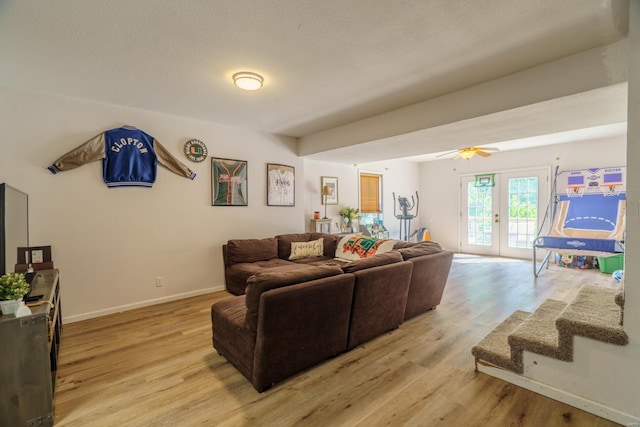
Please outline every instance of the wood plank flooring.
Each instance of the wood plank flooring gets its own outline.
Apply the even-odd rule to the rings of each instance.
[[[211,347],[210,304],[230,297],[224,291],[66,325],[63,330],[55,402],[56,426],[447,426],[561,426],[600,427],[618,425],[476,371],[470,348],[516,309],[531,311],[547,298],[570,301],[581,284],[592,283],[614,286],[612,278],[595,270],[571,270],[552,266],[534,280],[531,262],[456,255],[442,304],[435,310],[405,322],[400,328],[297,375],[260,394],[253,389],[249,382]]]

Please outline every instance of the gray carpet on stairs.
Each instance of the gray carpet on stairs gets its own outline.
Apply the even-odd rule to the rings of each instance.
[[[534,313],[524,320],[508,337],[508,342],[512,349],[512,352],[517,351],[521,352],[525,350],[550,357],[566,361],[572,361],[572,340],[561,343],[559,341],[559,332],[556,326],[556,320],[563,311],[567,307],[567,303],[560,301],[548,299],[536,309]],[[520,354],[519,359],[523,358]]]
[[[572,302],[568,304],[557,300],[546,300],[533,314],[522,311],[516,311],[478,343],[471,351],[477,362],[485,362],[520,374],[524,372],[523,359],[523,350],[565,361],[573,361],[573,336],[578,335],[617,345],[627,345],[628,338],[620,322],[620,315],[622,308],[619,304],[619,290],[592,285],[586,285],[580,289]]]
[[[585,285],[556,321],[557,328],[563,333],[571,335],[578,335],[613,344],[620,345],[628,345],[628,338],[619,322],[621,307],[616,304],[615,297],[619,290],[590,285]]]
[[[517,310],[485,337],[482,341],[472,348],[472,353],[477,360],[482,360],[515,372],[522,373],[522,361],[513,361],[511,355],[511,349],[507,341],[509,334],[527,318],[531,313]]]

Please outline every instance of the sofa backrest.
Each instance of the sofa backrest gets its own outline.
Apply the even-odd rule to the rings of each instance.
[[[335,252],[337,243],[340,239],[340,236],[333,234],[322,233],[318,233],[312,232],[311,235],[310,240],[316,240],[322,237],[324,244],[324,256],[331,257],[331,258],[335,257]]]
[[[275,272],[262,272],[250,277],[247,282],[245,301],[247,309],[245,317],[245,323],[248,328],[253,331],[257,330],[260,299],[263,292],[270,290],[332,276],[343,274],[342,268],[335,266],[313,266],[308,268],[297,270],[282,270]]]
[[[225,265],[230,265],[240,263],[248,263],[273,259],[278,257],[278,251],[277,240],[274,238],[266,238],[264,239],[237,239],[229,240],[223,249]]]
[[[402,256],[404,260],[408,260],[416,257],[438,253],[442,252],[442,247],[438,243],[430,241],[424,241],[418,243],[402,242],[398,242],[394,247]]]
[[[349,262],[341,266],[342,270],[346,273],[351,273],[365,269],[381,266],[403,261],[402,255],[397,250],[388,252]]]
[[[402,322],[404,317],[413,265],[409,260],[373,267],[353,272],[356,277],[347,349],[350,349],[399,326]]]

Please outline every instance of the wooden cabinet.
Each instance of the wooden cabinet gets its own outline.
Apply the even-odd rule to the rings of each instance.
[[[17,318],[13,315],[0,315],[0,345],[2,349],[0,359],[0,426],[53,426],[54,418],[53,409],[58,353],[62,326],[61,317],[59,274],[57,269],[38,271],[33,283],[34,287],[32,295],[44,295],[35,305],[30,307],[33,314]]]

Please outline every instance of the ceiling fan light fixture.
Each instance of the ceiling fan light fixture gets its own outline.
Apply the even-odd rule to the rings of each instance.
[[[263,77],[256,73],[243,71],[243,72],[234,73],[233,78],[234,84],[239,88],[245,90],[251,91],[260,89],[263,85],[264,80]]]
[[[459,157],[460,157],[467,160],[474,156],[475,152],[475,150],[471,149],[463,149],[458,153]]]

